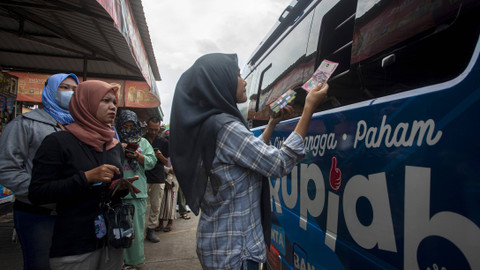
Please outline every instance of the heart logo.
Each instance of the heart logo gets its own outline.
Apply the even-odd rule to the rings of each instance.
[[[342,180],[341,176],[342,176],[341,170],[337,167],[337,159],[334,155],[332,158],[331,170],[330,168],[329,182],[332,189],[336,191],[340,188]]]

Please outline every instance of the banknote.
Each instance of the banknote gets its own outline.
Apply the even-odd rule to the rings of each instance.
[[[338,63],[327,60],[323,60],[319,67],[317,69],[312,76],[302,87],[304,89],[308,92],[316,86],[321,83],[323,83],[327,82],[330,77],[335,70],[338,65]]]

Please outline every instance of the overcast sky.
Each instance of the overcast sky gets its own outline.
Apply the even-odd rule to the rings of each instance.
[[[284,9],[290,4],[291,0],[180,0],[142,0],[149,31],[162,81],[157,82],[164,114],[164,123],[169,124],[172,98],[175,86],[181,74],[192,65],[195,60],[204,54],[216,52],[229,53],[238,53],[239,63],[241,69],[253,51],[271,29]]]

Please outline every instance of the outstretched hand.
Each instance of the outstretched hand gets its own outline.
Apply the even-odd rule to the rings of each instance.
[[[305,104],[302,115],[294,131],[305,139],[310,122],[312,116],[316,109],[322,102],[326,100],[329,87],[327,83],[324,84],[320,84],[311,89],[307,96],[305,100]]]
[[[319,84],[312,89],[310,91],[307,95],[306,98],[305,103],[306,107],[308,105],[312,107],[314,109],[324,101],[326,100],[328,93],[329,85],[326,83],[322,83],[324,84]]]
[[[120,173],[119,169],[115,166],[107,164],[103,164],[91,170],[85,172],[85,175],[88,183],[109,182],[111,182],[112,179],[115,174],[120,174]]]

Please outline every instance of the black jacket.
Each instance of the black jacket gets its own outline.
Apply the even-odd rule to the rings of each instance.
[[[80,141],[72,133],[65,131],[61,131],[47,136],[40,146],[33,161],[32,179],[29,189],[29,199],[35,204],[56,203],[58,216],[56,220],[52,246],[50,252],[50,257],[57,257],[82,254],[93,251],[104,246],[104,241],[96,238],[95,234],[94,221],[100,212],[100,205],[102,201],[110,201],[108,193],[108,183],[100,186],[93,186],[87,182],[84,172],[99,166],[105,157],[105,164],[110,164],[118,167],[122,175],[122,165],[123,150],[120,144],[105,152],[105,156]],[[120,201],[120,196],[126,195],[126,190],[116,194],[112,201],[116,202]],[[119,179],[121,175],[115,175],[112,180]]]
[[[147,183],[153,184],[164,183],[165,183],[165,179],[164,164],[158,159],[156,164],[154,168],[150,170],[146,170],[145,172],[147,179]],[[159,149],[162,154],[167,158],[169,157],[168,146],[168,140],[160,136],[157,136],[151,144],[154,149],[154,150]],[[150,143],[150,140],[145,136],[143,137],[147,139]]]

